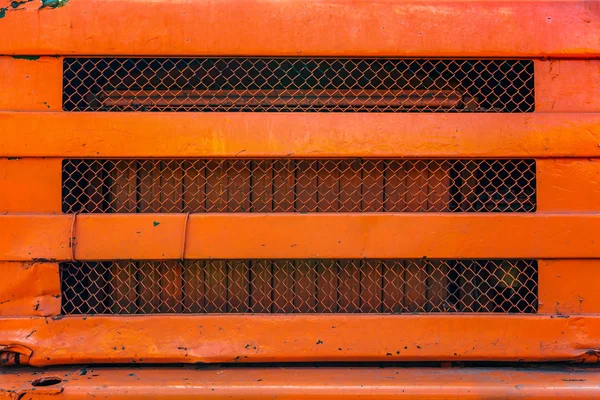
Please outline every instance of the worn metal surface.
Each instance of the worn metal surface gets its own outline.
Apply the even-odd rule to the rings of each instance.
[[[21,368],[13,369],[0,376],[0,399],[81,399],[98,398],[114,400],[121,399],[233,399],[358,399],[466,399],[513,398],[523,399],[594,398],[600,395],[600,371],[596,368],[571,367],[562,365],[557,367],[501,368],[372,368],[348,367],[240,368],[99,368],[93,367],[34,370]]]
[[[600,346],[600,318],[596,315],[571,316],[549,315],[449,314],[425,315],[314,315],[306,314],[284,315],[197,315],[71,316],[44,318],[5,318],[0,320],[0,345],[19,345],[31,352],[30,364],[34,366],[58,365],[80,363],[169,363],[355,361],[577,361],[597,362]]]
[[[600,99],[597,95],[600,91],[600,60],[551,60],[535,62],[535,107],[537,112],[569,112],[578,111],[596,112],[600,111]]]
[[[38,111],[60,111],[62,107],[61,91],[57,87],[61,81],[54,82],[62,73],[62,64],[61,59],[54,57],[16,57],[0,56],[0,86],[4,88],[0,94],[0,110]]]
[[[600,229],[600,215],[593,213],[566,214],[562,213],[508,214],[382,213],[324,213],[320,214],[264,213],[253,214],[243,213],[211,214],[134,214],[26,215],[0,215],[0,259],[8,261],[104,260],[119,259],[154,260],[176,259],[283,258],[481,258],[596,258],[600,250],[600,243],[589,233]]]
[[[0,157],[211,157],[262,158],[293,157],[460,157],[465,158],[488,157],[600,157],[600,113],[460,114],[282,113],[108,113],[0,112],[0,122],[4,133],[0,142]]]
[[[600,35],[599,6],[596,1],[459,1],[427,2],[406,0],[361,2],[319,0],[308,3],[302,0],[234,1],[202,0],[180,0],[176,2],[127,0],[108,2],[101,0],[49,0],[28,2],[12,9],[10,0],[1,0],[0,49],[2,54],[169,55],[342,56],[363,56],[450,57],[458,55],[476,57],[598,57]],[[137,17],[134,25],[129,17],[133,11]]]
[[[33,365],[83,363],[301,361],[476,360],[597,361],[600,348],[599,297],[596,287],[600,249],[595,233],[600,230],[597,160],[600,155],[600,106],[597,100],[598,64],[600,29],[598,1],[390,1],[358,2],[300,1],[138,1],[65,0],[17,1],[0,0],[0,65],[2,69],[0,101],[0,156],[0,209],[0,245],[0,259],[23,261],[0,265],[9,280],[1,285],[0,326],[0,362],[31,361]],[[93,316],[61,317],[56,297],[57,260],[220,258],[296,258],[399,257],[538,258],[540,315],[251,315]],[[363,214],[277,215],[60,215],[62,158],[207,158],[211,157],[253,158],[528,158],[540,166],[538,186],[539,206],[535,215]],[[535,112],[526,114],[344,114],[140,113],[69,113],[60,111],[63,59],[57,56],[135,56],[399,57],[535,59]],[[559,377],[549,387],[589,391],[559,393],[595,397],[586,381]],[[517,375],[518,382],[537,382],[538,394],[549,396],[558,392],[541,390],[545,377]],[[396,102],[423,106],[423,100],[392,91]],[[303,394],[310,380],[320,382],[318,376],[296,374]],[[452,395],[436,379],[433,394]],[[523,387],[502,375],[512,394]],[[318,91],[316,97],[330,96],[332,92]],[[440,93],[454,102],[456,94]],[[243,395],[258,385],[245,385]],[[494,390],[505,387],[494,381]],[[107,382],[120,381],[115,374]],[[368,90],[367,97],[381,94]]]
[[[50,263],[13,263],[1,262],[0,267],[0,273],[2,277],[0,281],[0,316],[51,316],[60,313],[61,295],[60,280],[58,274],[58,264]]]

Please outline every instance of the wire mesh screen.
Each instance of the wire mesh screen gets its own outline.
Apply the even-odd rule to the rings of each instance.
[[[101,213],[204,212],[489,212],[533,212],[536,207],[535,160],[440,160],[276,159],[242,160],[226,159],[162,160],[156,159],[120,160],[67,159],[63,161],[63,212]]]
[[[261,112],[269,111],[313,112],[534,112],[534,77],[533,60],[371,59],[275,58],[65,58],[64,63],[63,88],[63,110],[68,111],[226,111]]]
[[[167,313],[422,313],[445,312],[532,313],[537,312],[537,262],[528,260],[267,260],[210,260],[206,261],[157,261],[81,262],[61,264],[62,298],[62,310],[64,314],[144,314]]]

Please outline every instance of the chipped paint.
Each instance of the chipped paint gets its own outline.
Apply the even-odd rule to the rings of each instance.
[[[36,56],[20,55],[16,55],[12,57],[15,59],[18,59],[32,61],[36,61],[40,59],[40,56]]]
[[[10,4],[13,9],[17,9],[22,5],[31,1],[33,0],[26,0],[24,1],[12,1]]]
[[[43,5],[39,8],[41,9],[45,9],[46,8],[51,9],[55,9],[61,7],[62,7],[70,0],[41,0],[42,4]]]
[[[33,1],[34,0],[28,0],[16,1],[16,0],[9,3],[9,6],[1,8],[0,9],[0,19],[4,18],[6,15],[8,11],[14,11],[21,10],[21,8],[20,8],[22,5]]]

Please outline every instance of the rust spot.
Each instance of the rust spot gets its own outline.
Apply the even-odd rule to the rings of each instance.
[[[52,263],[58,261],[54,258],[32,258],[32,261],[35,263]]]

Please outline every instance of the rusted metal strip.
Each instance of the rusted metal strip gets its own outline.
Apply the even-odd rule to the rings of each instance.
[[[600,113],[467,114],[402,114],[276,113],[20,113],[1,112],[0,117],[3,133],[0,143],[0,156],[9,157],[263,157],[271,158],[284,157],[458,157],[465,158],[488,157],[600,157]]]
[[[235,91],[215,90],[167,90],[135,91],[113,90],[99,96],[100,107],[105,107],[109,109],[129,108],[133,107],[142,109],[146,107],[167,108],[243,108],[253,109],[262,107],[285,108],[319,107],[323,108],[332,107],[350,107],[358,103],[365,108],[383,106],[391,108],[418,109],[436,108],[447,109],[455,108],[469,102],[460,92],[449,90],[360,90],[336,89],[320,90],[316,89],[280,90],[258,90],[248,89]]]
[[[7,54],[163,55],[257,55],[328,56],[343,55],[416,57],[429,56],[503,57],[599,57],[600,23],[597,18],[598,4],[594,2],[568,1],[517,1],[513,2],[479,1],[425,1],[326,2],[322,1],[307,3],[301,0],[275,1],[246,0],[235,2],[181,0],[175,5],[169,2],[141,2],[134,0],[124,0],[112,5],[101,0],[28,2],[12,7],[10,0],[3,0],[0,24],[0,53]],[[156,26],[169,27],[168,34],[156,35]],[[127,15],[138,15],[138,23],[132,25]],[[17,41],[13,32],[20,32]]]

